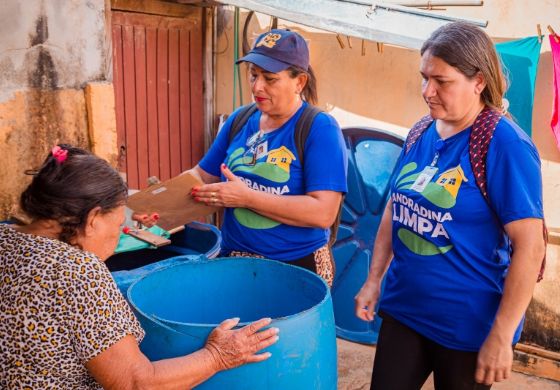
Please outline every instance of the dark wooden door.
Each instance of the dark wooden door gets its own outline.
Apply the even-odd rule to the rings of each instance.
[[[199,18],[182,18],[114,11],[112,15],[113,63],[114,72],[113,77],[116,101],[117,137],[120,155],[118,171],[125,172],[129,188],[141,189],[146,187],[148,177],[156,176],[162,180],[178,175],[182,171],[195,165],[202,156],[204,151],[202,50],[203,35],[201,10]]]

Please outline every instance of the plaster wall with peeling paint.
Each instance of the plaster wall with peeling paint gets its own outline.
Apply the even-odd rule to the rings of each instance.
[[[84,88],[89,82],[107,80],[110,75],[110,50],[106,41],[104,0],[3,0],[0,4],[0,112],[0,155],[2,159],[0,166],[0,219],[5,218],[30,178],[24,175],[25,170],[39,166],[49,150],[57,142],[71,143],[89,149],[91,144],[88,132],[88,116]]]

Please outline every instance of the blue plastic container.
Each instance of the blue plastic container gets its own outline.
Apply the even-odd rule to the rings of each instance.
[[[336,337],[331,297],[328,287],[320,277],[304,269],[269,260],[245,258],[220,258],[213,260],[187,260],[179,264],[155,271],[132,284],[128,291],[128,299],[147,334],[139,348],[152,360],[181,356],[202,348],[210,332],[226,318],[240,317],[243,324],[265,317],[273,318],[272,326],[280,328],[279,341],[267,350],[273,354],[269,360],[218,373],[196,389],[235,390],[248,389],[289,390],[293,389],[335,390],[337,386],[337,368]]]
[[[367,128],[343,128],[343,134],[348,150],[349,161],[348,170],[348,193],[345,197],[337,239],[333,249],[336,265],[336,274],[331,293],[333,297],[337,336],[352,341],[371,344],[376,343],[381,322],[379,316],[372,322],[366,322],[356,318],[354,310],[354,298],[367,277],[371,261],[373,246],[381,218],[389,196],[389,184],[404,141],[401,137],[379,130]]]
[[[155,249],[143,249],[115,254],[108,259],[106,263],[121,292],[126,296],[126,291],[131,284],[149,272],[183,261],[189,258],[196,258],[200,256],[214,258],[219,254],[221,241],[221,233],[215,226],[197,222],[191,222],[181,231],[171,235],[171,244]],[[190,257],[179,257],[185,255]]]

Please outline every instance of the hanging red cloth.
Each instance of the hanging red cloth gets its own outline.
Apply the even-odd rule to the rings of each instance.
[[[555,40],[559,38],[549,34],[549,36],[551,47],[553,67],[553,106],[551,124],[552,131],[555,137],[558,148],[560,149],[560,43]]]

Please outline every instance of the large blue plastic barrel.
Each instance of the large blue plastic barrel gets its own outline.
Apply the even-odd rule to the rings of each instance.
[[[114,278],[121,292],[126,296],[126,291],[131,284],[149,272],[183,261],[190,257],[177,257],[187,255],[195,258],[201,256],[208,258],[213,258],[217,256],[220,250],[221,238],[221,233],[215,226],[208,224],[196,222],[192,222],[185,226],[185,229],[171,235],[171,244],[155,249],[142,249],[115,254],[108,259],[106,263]]]
[[[337,335],[348,340],[371,344],[376,343],[381,321],[378,316],[373,322],[364,322],[356,317],[354,311],[354,298],[367,277],[370,265],[374,242],[382,215],[389,196],[389,184],[399,155],[402,149],[403,138],[384,131],[367,128],[343,128],[343,134],[348,150],[349,161],[348,170],[348,192],[345,197],[337,239],[333,249],[336,265],[336,274],[332,289]]]
[[[190,260],[150,273],[134,283],[128,290],[128,298],[147,335],[139,347],[152,360],[181,356],[202,348],[210,332],[225,319],[239,316],[243,324],[265,317],[273,318],[272,326],[280,328],[278,343],[266,349],[273,354],[269,360],[218,373],[196,389],[224,390],[259,389],[278,390],[307,389],[321,390],[337,388],[337,368],[336,337],[331,297],[328,287],[320,277],[304,269],[271,260],[244,258],[220,258],[213,260]]]

